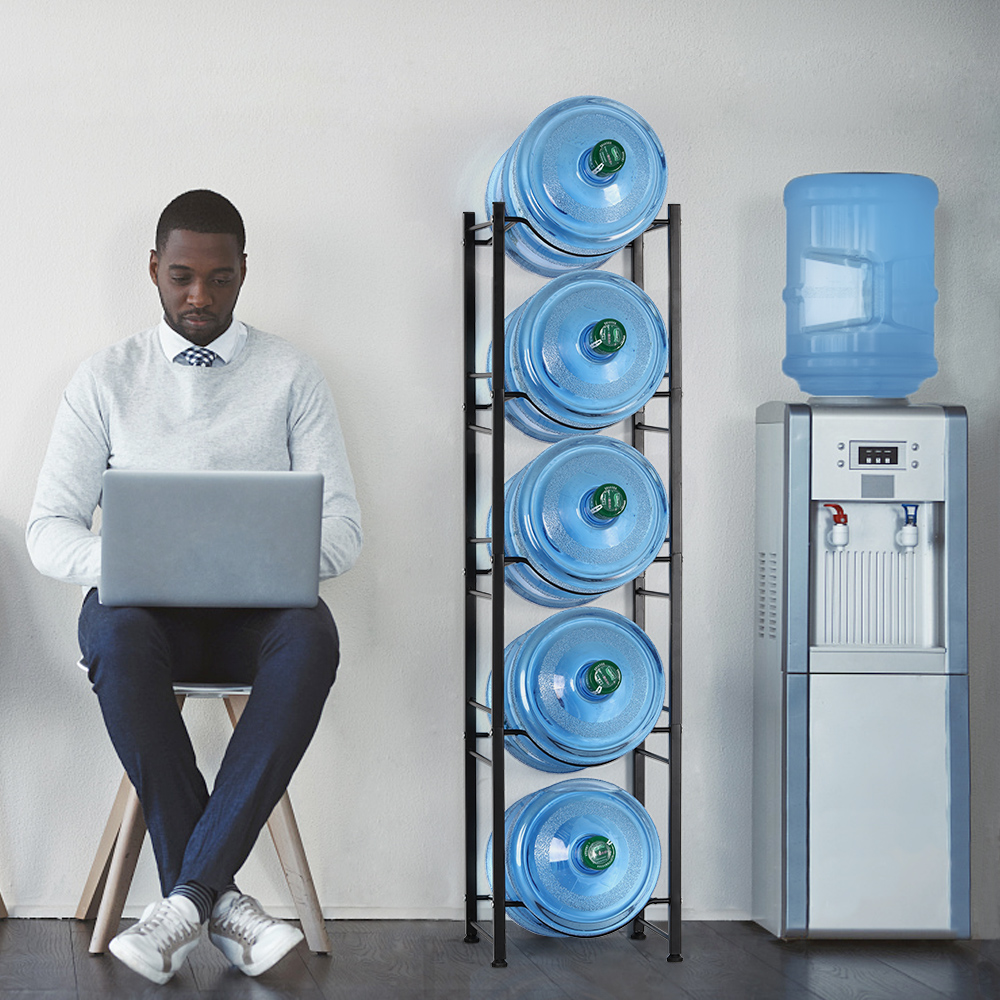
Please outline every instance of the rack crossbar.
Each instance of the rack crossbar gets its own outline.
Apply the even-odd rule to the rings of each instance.
[[[637,918],[636,922],[640,924],[645,928],[651,930],[658,935],[667,940],[670,941],[672,936],[668,930],[664,930],[658,926],[643,918]],[[649,903],[655,903],[652,899]]]

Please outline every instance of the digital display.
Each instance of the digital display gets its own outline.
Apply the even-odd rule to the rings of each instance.
[[[858,445],[858,465],[863,467],[898,466],[899,462],[899,445]]]

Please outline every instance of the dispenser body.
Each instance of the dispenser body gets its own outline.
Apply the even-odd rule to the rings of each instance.
[[[850,404],[764,404],[757,413],[757,605],[754,694],[754,918],[778,937],[967,937],[969,933],[969,759],[967,617],[967,428],[963,408],[873,401]]]

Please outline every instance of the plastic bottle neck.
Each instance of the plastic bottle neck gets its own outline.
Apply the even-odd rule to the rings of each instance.
[[[578,843],[575,854],[579,865],[586,873],[599,873],[607,870],[615,862],[616,852],[615,847],[608,838],[598,835],[585,838]]]
[[[612,483],[605,483],[593,490],[584,497],[581,506],[582,514],[588,522],[597,526],[606,526],[623,513],[627,505],[627,497],[624,490],[619,485]]]
[[[594,700],[603,700],[619,688],[622,682],[622,671],[612,660],[602,659],[590,663],[581,668],[578,677],[578,689],[586,696]]]
[[[614,139],[605,139],[598,142],[591,148],[584,153],[581,159],[581,173],[586,179],[595,183],[606,183],[613,179],[624,166],[626,161],[626,153],[624,147]]]
[[[581,344],[584,354],[591,359],[597,361],[606,361],[613,357],[625,344],[627,337],[627,333],[623,324],[614,318],[605,318],[585,329],[581,337]]]

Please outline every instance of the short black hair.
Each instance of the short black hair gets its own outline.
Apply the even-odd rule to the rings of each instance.
[[[155,245],[157,253],[162,253],[171,232],[180,229],[201,233],[228,234],[236,236],[241,254],[245,247],[245,229],[240,213],[230,201],[218,193],[204,189],[187,191],[173,199],[162,212],[156,228]]]

